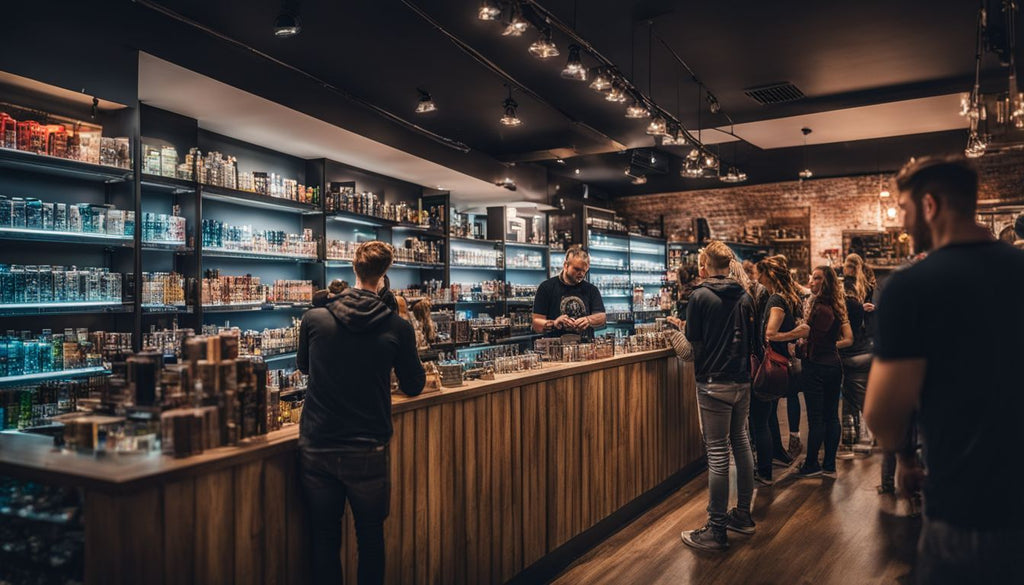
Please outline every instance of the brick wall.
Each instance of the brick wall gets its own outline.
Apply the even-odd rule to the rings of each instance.
[[[888,220],[885,207],[895,204],[895,189],[892,183],[893,174],[835,178],[700,190],[629,197],[616,200],[615,208],[626,218],[655,223],[663,214],[667,236],[679,237],[688,232],[694,217],[706,217],[714,239],[738,240],[746,220],[767,218],[769,214],[809,208],[811,232],[811,262],[815,264],[823,261],[822,251],[842,247],[842,231],[847,230],[872,230],[898,225],[897,220]],[[983,200],[1020,199],[1023,195],[1024,153],[1013,152],[1008,154],[988,155],[979,161],[981,180],[979,198]],[[882,184],[893,193],[888,200],[878,197]]]

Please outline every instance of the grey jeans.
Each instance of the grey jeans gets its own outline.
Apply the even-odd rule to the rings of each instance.
[[[697,399],[700,410],[701,429],[707,453],[709,472],[709,503],[707,509],[711,525],[722,529],[726,526],[729,492],[729,461],[730,445],[736,462],[737,473],[738,509],[745,511],[750,511],[753,492],[753,461],[747,429],[747,422],[751,395],[749,383],[707,383],[697,382]]]
[[[995,584],[1024,583],[1024,563],[1020,562],[1020,552],[1024,547],[1024,530],[1015,525],[999,531],[982,531],[959,528],[937,520],[931,520],[926,517],[923,524],[918,545],[916,580],[919,585],[970,584]]]

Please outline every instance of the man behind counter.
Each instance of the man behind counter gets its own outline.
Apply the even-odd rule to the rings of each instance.
[[[532,324],[534,331],[552,336],[568,333],[576,333],[586,337],[593,337],[594,330],[603,327],[606,323],[605,310],[600,292],[594,285],[584,280],[589,269],[590,259],[588,253],[577,245],[571,247],[566,251],[563,269],[559,275],[546,280],[539,285],[533,307]]]

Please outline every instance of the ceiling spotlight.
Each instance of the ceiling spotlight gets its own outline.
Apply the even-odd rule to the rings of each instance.
[[[606,101],[617,103],[624,103],[627,99],[627,95],[617,84],[613,84],[612,88],[605,96]]]
[[[566,164],[565,160],[560,158],[555,160],[555,162],[562,165]]]
[[[594,76],[592,81],[589,86],[593,90],[601,92],[606,91],[612,88],[612,78],[605,69],[599,68]]]
[[[574,172],[574,174],[578,175],[581,173],[581,169],[579,168],[575,168],[573,172]]]
[[[489,0],[483,0],[478,11],[478,19],[486,21],[495,21],[501,16],[501,9]]]
[[[500,123],[505,126],[513,127],[521,125],[523,123],[517,114],[517,109],[518,105],[512,97],[512,89],[509,85],[508,92],[508,96],[503,104],[504,110],[504,114],[500,119]]]
[[[436,104],[433,102],[430,94],[424,90],[416,88],[420,95],[419,101],[415,109],[415,113],[422,114],[437,111]]]
[[[798,173],[799,179],[804,180],[812,178],[813,174],[813,172],[809,169],[804,169]]]
[[[579,81],[586,81],[587,77],[587,71],[581,60],[580,53],[581,49],[579,45],[574,44],[569,47],[569,54],[567,64],[560,74],[564,78]]]
[[[525,33],[529,27],[528,22],[523,18],[518,4],[513,4],[511,18],[502,34],[504,36],[509,36],[518,37]]]
[[[890,197],[890,192],[886,189],[884,189],[880,191],[879,196],[881,198],[886,198]]]
[[[625,117],[631,119],[641,119],[650,117],[650,111],[645,107],[641,105],[638,101],[634,100],[632,104],[627,107]]]
[[[702,160],[703,158],[699,150],[694,147],[688,154],[683,164],[680,175],[687,178],[699,178],[703,176]]]
[[[558,56],[560,53],[556,45],[552,42],[550,28],[543,30],[540,36],[535,42],[531,44],[528,50],[535,57],[541,59],[546,59]]]
[[[666,134],[667,128],[665,119],[659,115],[656,115],[651,121],[646,130],[646,134],[654,136],[662,136]]]
[[[746,173],[740,171],[734,166],[730,166],[726,174],[719,177],[720,181],[724,183],[739,183],[744,182],[748,179]]]
[[[721,112],[721,107],[716,97],[709,91],[706,94],[706,100],[707,100],[710,113],[717,114]]]
[[[274,36],[280,38],[289,38],[298,35],[301,31],[301,20],[299,16],[299,3],[295,0],[283,0],[280,11],[274,22]]]
[[[801,129],[803,136],[803,141],[804,143],[802,152],[802,156],[805,169],[798,173],[799,178],[801,181],[812,178],[813,174],[807,165],[807,137],[813,131],[809,128],[805,127]]]
[[[511,191],[517,191],[517,186],[514,180],[509,177],[505,177],[504,179],[495,183],[496,186],[502,187]]]
[[[704,171],[711,171],[717,173],[719,166],[719,161],[718,157],[711,153],[705,153],[701,160],[702,167]]]

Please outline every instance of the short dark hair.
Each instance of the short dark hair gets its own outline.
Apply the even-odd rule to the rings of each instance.
[[[977,206],[978,184],[978,174],[974,166],[961,156],[950,157],[927,157],[919,159],[912,159],[900,171],[896,178],[897,186],[901,192],[908,192],[915,203],[919,203],[925,194],[930,193],[957,214],[967,217],[974,216]]]
[[[393,259],[393,254],[391,246],[381,241],[371,241],[360,244],[357,248],[354,256],[353,267],[356,274],[363,282],[371,282],[379,280],[385,273],[392,263]]]

